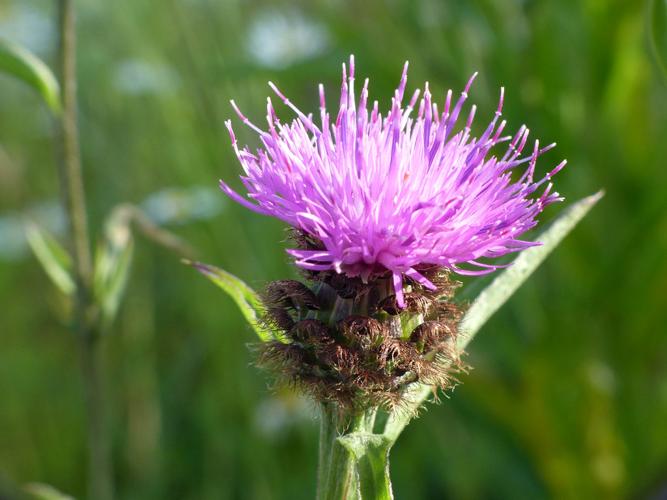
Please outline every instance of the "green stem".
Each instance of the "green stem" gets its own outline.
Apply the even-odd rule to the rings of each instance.
[[[60,177],[65,207],[70,226],[76,277],[80,282],[81,295],[91,287],[92,263],[87,225],[87,214],[80,157],[79,136],[77,122],[76,42],[74,0],[59,0],[59,19],[61,78],[63,102],[63,111],[61,116],[60,133],[62,159],[60,167]]]
[[[330,404],[323,403],[321,406],[320,423],[320,435],[318,459],[317,485],[318,489],[317,494],[317,500],[324,499],[324,489],[327,482],[330,468],[331,454],[332,447],[337,434],[336,431],[336,423],[334,415],[332,415],[333,410]]]
[[[333,404],[321,404],[320,439],[317,500],[360,500],[358,478],[355,468],[355,456],[340,442],[339,438],[358,432],[371,432],[375,421],[376,409],[371,409],[363,413],[351,414],[345,412]]]
[[[81,367],[84,387],[84,398],[87,416],[88,460],[88,500],[112,500],[114,496],[113,491],[111,448],[108,431],[106,408],[104,401],[105,390],[104,383],[102,340],[92,333],[80,340]]]
[[[59,0],[59,23],[61,78],[63,105],[59,126],[59,139],[62,157],[59,163],[59,175],[64,206],[69,226],[70,245],[73,254],[76,295],[73,317],[73,326],[80,344],[81,368],[84,386],[84,397],[87,415],[88,463],[88,497],[92,500],[113,500],[112,466],[104,403],[104,375],[101,359],[99,336],[99,315],[96,311],[92,287],[93,266],[87,224],[87,215],[81,163],[77,117],[76,40],[76,33],[74,0]]]
[[[375,435],[371,435],[361,455],[357,457],[356,467],[357,469],[360,492],[362,500],[393,500],[393,496],[389,472],[389,452],[392,444],[381,436]]]
[[[349,417],[343,415],[337,405],[324,403],[321,407],[320,442],[318,473],[318,483],[317,500],[346,500],[356,498],[353,494],[356,489],[354,484],[353,461],[351,456],[346,449],[337,442],[337,438],[345,432],[350,425]]]

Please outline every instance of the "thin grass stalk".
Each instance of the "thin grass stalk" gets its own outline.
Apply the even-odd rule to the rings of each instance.
[[[79,343],[87,421],[88,457],[88,497],[92,500],[113,500],[112,463],[105,405],[104,376],[99,330],[99,316],[96,311],[92,289],[92,276],[93,270],[87,222],[87,214],[81,163],[77,117],[76,38],[75,9],[74,0],[59,0],[58,5],[59,20],[58,29],[60,40],[59,47],[63,109],[59,122],[59,138],[60,148],[59,175],[64,206],[69,228],[70,245],[73,257],[76,294],[72,320],[72,325]]]

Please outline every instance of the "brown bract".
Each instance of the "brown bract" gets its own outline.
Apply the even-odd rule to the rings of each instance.
[[[455,382],[454,374],[462,368],[461,353],[456,347],[457,329],[463,309],[451,300],[459,283],[449,279],[449,273],[441,268],[424,268],[421,272],[439,286],[437,293],[423,288],[416,283],[411,283],[405,295],[406,309],[400,309],[384,278],[367,282],[330,272],[309,274],[313,288],[297,281],[285,280],[269,283],[263,297],[267,309],[263,322],[279,332],[283,341],[277,340],[258,345],[258,364],[274,373],[279,381],[295,386],[321,402],[334,402],[344,407],[362,409],[372,406],[382,406],[388,409],[400,406],[404,389],[413,382],[421,382],[442,389],[450,388]]]

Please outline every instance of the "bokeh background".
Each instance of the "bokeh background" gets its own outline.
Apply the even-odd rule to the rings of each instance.
[[[231,204],[215,187],[221,176],[233,183],[239,170],[223,122],[234,115],[227,101],[233,97],[251,119],[262,122],[270,78],[303,109],[317,109],[316,83],[323,82],[334,96],[339,85],[340,63],[354,52],[360,76],[371,76],[371,93],[387,106],[404,60],[410,59],[412,86],[427,80],[440,96],[450,87],[458,91],[473,71],[481,71],[471,96],[478,105],[478,127],[494,113],[499,86],[507,87],[505,116],[513,130],[526,121],[535,137],[560,144],[538,164],[543,173],[565,156],[571,163],[557,178],[557,188],[570,202],[603,187],[607,196],[470,345],[468,361],[475,367],[451,397],[432,407],[404,433],[392,453],[392,471],[397,498],[516,499],[666,498],[667,482],[667,87],[650,55],[645,4],[639,0],[310,0],[302,2],[233,0],[82,0],[78,1],[82,146],[92,231],[100,236],[106,214],[121,201],[133,202],[196,248],[200,259],[228,269],[259,288],[268,280],[295,276],[284,252],[284,226]],[[269,391],[266,377],[254,369],[246,344],[254,339],[230,300],[168,251],[139,236],[126,298],[107,340],[115,474],[119,499],[309,499],[315,488],[317,429],[313,406],[288,391]],[[43,481],[81,499],[85,494],[85,427],[76,342],[64,324],[63,301],[26,247],[21,223],[28,215],[62,237],[52,120],[38,96],[16,81],[0,76],[0,498],[17,499],[22,484]],[[24,44],[54,67],[56,53],[55,2],[44,0],[0,0],[0,36]],[[256,146],[256,137],[238,125],[239,140]],[[543,217],[546,222],[561,208],[552,206]]]

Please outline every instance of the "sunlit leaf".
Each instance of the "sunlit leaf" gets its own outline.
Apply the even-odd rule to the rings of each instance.
[[[241,311],[245,318],[262,341],[269,341],[277,338],[276,334],[265,328],[260,324],[259,320],[263,311],[263,305],[257,293],[244,282],[230,273],[211,265],[195,262],[185,260],[184,262],[194,267],[229,295],[234,301]]]
[[[49,234],[34,223],[28,223],[25,228],[27,240],[33,252],[42,266],[57,288],[67,295],[72,295],[76,288],[76,284],[70,273],[71,267],[71,258],[65,249]]]
[[[542,233],[535,239],[542,244],[522,251],[508,268],[497,276],[491,284],[480,293],[466,313],[460,325],[459,347],[465,348],[479,330],[498,309],[507,301],[563,239],[583,218],[604,194],[600,191],[575,203],[569,207]]]
[[[5,40],[0,40],[0,72],[12,75],[38,91],[51,110],[56,114],[60,113],[61,105],[60,88],[57,80],[46,64],[33,54],[27,50],[15,44]]]
[[[466,313],[459,327],[460,333],[458,343],[460,348],[465,348],[491,316],[503,305],[537,268],[544,260],[574,228],[602,197],[604,193],[600,191],[575,203],[569,207],[544,231],[535,239],[542,244],[523,251],[508,268],[498,275],[491,284],[480,293]],[[404,398],[406,405],[390,415],[385,427],[384,435],[393,442],[395,441],[421,405],[434,392],[431,386],[415,383],[407,389]]]
[[[27,493],[33,498],[37,500],[75,500],[74,497],[62,493],[50,485],[39,483],[32,483],[25,485],[24,490]]]

